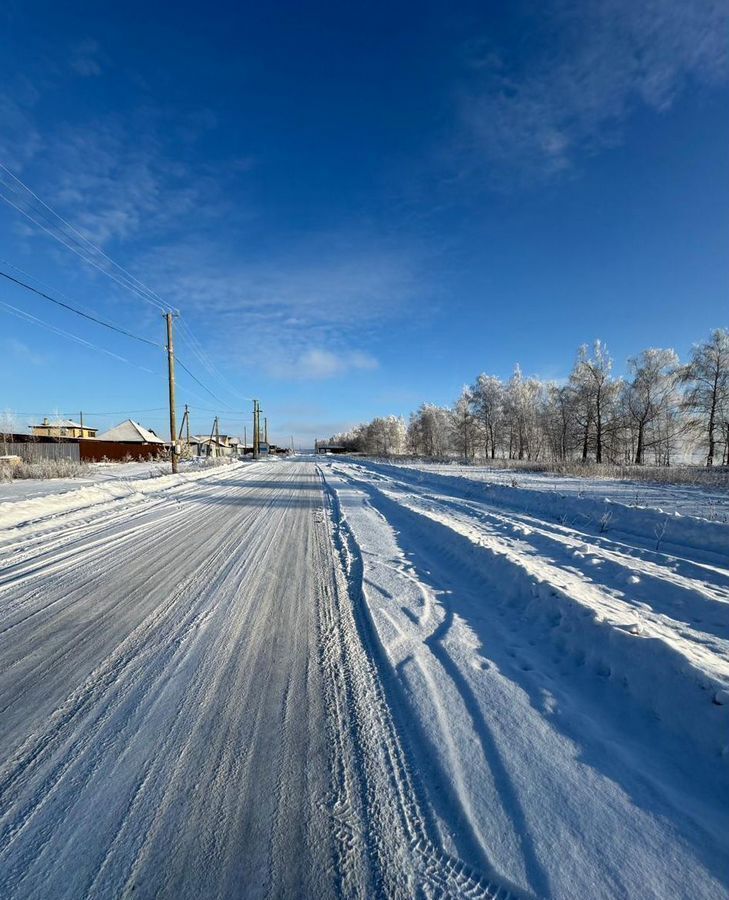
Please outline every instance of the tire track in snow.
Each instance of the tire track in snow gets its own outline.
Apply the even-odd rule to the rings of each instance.
[[[482,543],[483,523],[456,520],[449,503],[414,497],[410,484],[403,492],[388,479],[372,479],[337,462],[331,468],[346,477],[344,483],[332,478],[356,534],[364,537],[364,585],[368,605],[397,682],[405,682],[422,720],[432,715],[434,691],[422,674],[424,655],[433,650],[449,658],[438,679],[457,688],[446,713],[460,730],[459,697],[467,701],[470,687],[475,694],[470,715],[476,740],[486,717],[527,815],[520,832],[534,834],[540,861],[571,826],[577,831],[549,867],[550,883],[561,885],[559,896],[675,895],[685,889],[695,896],[718,897],[727,872],[723,854],[726,815],[720,800],[726,788],[725,771],[715,752],[720,709],[710,704],[711,691],[702,695],[690,674],[661,691],[660,676],[641,680],[644,656],[657,650],[621,633],[618,647],[603,641],[610,630],[596,619],[590,603],[582,616],[575,613],[586,583],[573,571],[571,586],[524,566],[540,564],[539,553],[522,544],[522,557],[513,559]],[[441,609],[452,609],[433,645],[433,626],[399,608],[413,600],[408,573],[434,589]],[[489,821],[499,834],[497,807],[484,806],[480,783],[472,778],[469,789],[478,800],[484,838],[490,842]],[[684,714],[687,731],[680,740],[659,724],[665,712],[668,727]],[[438,755],[446,757],[444,727],[428,729]],[[465,733],[460,748],[470,768],[479,771]],[[574,647],[582,639],[588,660],[571,660]],[[564,621],[549,622],[549,610],[565,609]],[[630,696],[639,687],[645,709]],[[611,672],[603,667],[620,647]],[[620,682],[621,667],[629,673],[625,687]],[[665,853],[670,852],[674,865],[666,866]],[[615,844],[614,860],[604,857]],[[673,674],[670,659],[663,674]],[[501,789],[502,802],[514,809]],[[657,702],[661,716],[651,711]],[[482,748],[481,759],[492,755]]]
[[[322,484],[313,463],[270,463],[244,473],[224,471],[149,502],[117,501],[80,522],[77,510],[69,515],[69,532],[64,534],[62,516],[46,528],[17,529],[4,557],[20,562],[0,595],[0,653],[7,663],[0,672],[0,895],[18,898],[313,896],[318,897],[496,897],[498,890],[440,849],[423,815],[376,668],[364,644],[324,511]]]

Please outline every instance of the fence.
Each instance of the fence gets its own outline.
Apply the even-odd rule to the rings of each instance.
[[[114,461],[136,460],[141,461],[151,458],[165,457],[167,452],[165,444],[141,443],[128,443],[90,439],[81,439],[79,443],[81,460],[91,462],[107,460]]]
[[[55,460],[64,459],[79,462],[80,458],[79,444],[70,442],[66,443],[5,442],[0,439],[0,454],[7,455],[16,455],[28,462],[33,462],[50,459]]]

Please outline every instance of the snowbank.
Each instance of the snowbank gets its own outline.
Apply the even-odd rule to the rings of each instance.
[[[59,492],[51,482],[43,491],[44,485],[33,487],[41,493],[30,496],[0,501],[0,529],[17,527],[63,514],[96,507],[123,499],[132,502],[141,502],[149,495],[165,491],[183,489],[190,484],[220,472],[218,467],[206,467],[191,471],[154,477],[154,472],[147,471],[142,478],[115,477]],[[229,464],[236,468],[252,464],[239,462]]]
[[[574,529],[592,534],[621,535],[639,541],[643,547],[657,546],[666,553],[680,553],[687,548],[698,553],[703,558],[724,563],[729,562],[729,524],[665,511],[661,508],[634,506],[612,501],[608,498],[598,499],[551,491],[523,487],[518,481],[515,486],[477,482],[464,477],[433,473],[410,467],[360,462],[351,466],[376,473],[381,472],[419,486],[425,485],[453,496],[476,500],[494,507],[550,520]]]

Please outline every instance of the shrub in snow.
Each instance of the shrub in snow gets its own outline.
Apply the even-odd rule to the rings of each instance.
[[[88,464],[65,459],[48,459],[32,462],[23,461],[20,465],[14,467],[10,476],[15,479],[39,479],[62,478],[74,478],[87,476],[91,472]]]

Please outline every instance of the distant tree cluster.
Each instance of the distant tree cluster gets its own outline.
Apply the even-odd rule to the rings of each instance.
[[[568,382],[561,384],[524,376],[518,364],[508,382],[484,373],[463,390],[451,408],[424,403],[410,417],[409,424],[394,416],[376,419],[331,439],[345,444],[348,449],[372,455],[414,455],[437,460],[456,456],[468,462],[481,459],[564,461],[570,460],[667,466],[679,459],[698,457],[708,466],[729,464],[729,330],[718,329],[705,341],[693,347],[689,361],[683,365],[674,350],[649,348],[629,360],[626,379],[613,377],[613,363],[605,345],[599,341],[580,347]]]

